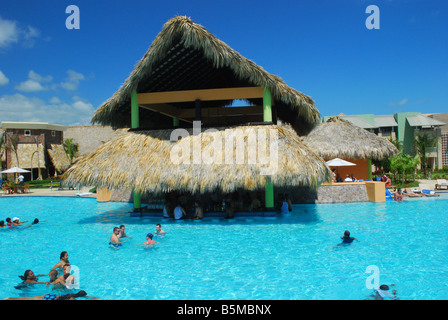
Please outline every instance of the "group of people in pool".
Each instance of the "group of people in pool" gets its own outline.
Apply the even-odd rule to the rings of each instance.
[[[260,200],[261,196],[259,195],[255,195],[251,198],[248,193],[242,200],[239,200],[239,194],[236,193],[225,198],[223,201],[219,202],[216,195],[212,195],[207,205],[203,205],[206,201],[195,200],[190,214],[190,218],[185,207],[185,201],[181,198],[173,202],[167,201],[163,209],[163,217],[169,219],[180,220],[184,219],[199,220],[203,219],[204,215],[204,211],[225,212],[225,219],[234,219],[236,211],[261,211],[263,208],[262,204]],[[287,194],[279,194],[275,210],[283,214],[291,213],[292,209],[292,204]]]
[[[384,284],[377,289],[375,289],[375,294],[372,296],[377,300],[382,300],[387,299],[398,300],[397,296],[396,295],[396,290],[392,290],[392,293],[389,292],[389,286]],[[344,246],[350,244],[354,241],[360,241],[356,238],[350,236],[350,232],[347,230],[345,230],[343,236],[340,237],[342,241],[342,242],[339,244]],[[395,284],[391,284],[392,287]]]
[[[119,248],[126,240],[123,240],[123,238],[131,238],[131,237],[127,235],[125,229],[125,225],[121,225],[120,227],[114,227],[112,235],[110,237],[109,245],[110,245],[115,248]],[[152,240],[154,236],[151,232],[146,235],[146,240],[142,245],[152,246],[153,245],[159,241]],[[161,229],[161,224],[157,224],[155,234],[158,235],[163,235],[167,233],[165,231]]]
[[[16,289],[23,289],[36,284],[52,285],[54,290],[63,291],[67,289],[72,289],[74,285],[75,279],[71,273],[71,268],[67,251],[63,251],[60,255],[60,261],[50,270],[48,274],[40,274],[36,275],[33,271],[29,269],[25,271],[23,277],[22,275],[18,276],[23,280],[19,285],[15,286]],[[85,291],[82,290],[77,293],[56,294],[50,293],[48,294],[30,297],[7,298],[4,300],[73,300],[79,297],[86,297],[87,295]],[[38,277],[45,277],[49,276],[49,281],[40,281]],[[86,298],[96,299],[92,297],[88,297]]]
[[[17,217],[12,218],[12,219],[9,217],[5,219],[6,220],[6,225],[4,220],[3,220],[0,221],[0,228],[9,228],[11,229],[15,227],[29,227],[33,225],[37,224],[40,222],[38,218],[35,218],[31,224],[24,224],[28,222],[28,220],[24,221],[19,221],[21,220]]]

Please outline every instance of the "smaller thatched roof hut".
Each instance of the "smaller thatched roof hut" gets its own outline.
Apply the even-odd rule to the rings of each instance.
[[[100,188],[135,190],[139,192],[161,193],[173,190],[204,193],[216,190],[231,192],[241,188],[252,190],[264,187],[269,178],[275,186],[295,186],[304,185],[317,187],[320,183],[329,179],[331,174],[324,161],[308,149],[301,141],[291,126],[265,125],[256,126],[238,126],[231,128],[219,128],[194,135],[191,129],[181,129],[188,131],[188,135],[174,142],[170,141],[172,130],[131,131],[106,143],[94,152],[79,159],[64,175],[64,179],[68,185],[94,185]],[[259,147],[264,145],[268,161],[261,160]],[[257,157],[252,159],[252,146],[256,147]],[[226,139],[233,136],[235,143],[228,144]],[[269,132],[266,136],[261,135],[258,130]],[[226,158],[229,154],[233,155],[230,162]],[[172,157],[180,152],[180,158]],[[212,154],[211,158],[205,159]]]
[[[315,127],[308,135],[303,137],[303,142],[314,152],[325,159],[329,159],[338,157],[348,159],[373,159],[377,160],[395,155],[399,151],[388,139],[378,136],[339,117],[335,116],[330,118],[325,122]]]

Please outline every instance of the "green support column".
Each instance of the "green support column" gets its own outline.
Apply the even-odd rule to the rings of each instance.
[[[137,94],[136,90],[133,90],[131,96],[131,128],[135,129],[140,127],[139,126],[139,107],[137,101]],[[134,210],[142,208],[141,207],[141,193],[137,192],[134,191],[134,197],[133,195],[134,201]]]
[[[367,159],[367,167],[368,173],[367,171],[368,179],[371,180],[372,180],[372,163],[371,159]]]
[[[271,94],[268,88],[266,86],[263,91],[263,121],[266,122],[272,122],[272,101]],[[269,181],[266,183],[265,188],[265,207],[268,208],[274,208],[274,191],[272,181],[271,183],[270,178],[269,176]]]

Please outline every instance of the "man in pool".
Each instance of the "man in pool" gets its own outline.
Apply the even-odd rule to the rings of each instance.
[[[118,227],[115,227],[113,230],[113,234],[111,235],[109,245],[111,245],[115,247],[119,247],[123,244],[122,243],[119,238],[120,230]]]
[[[161,235],[166,233],[165,231],[161,229],[161,224],[157,224],[156,227],[156,231],[154,232],[158,235]]]
[[[346,230],[343,237],[341,237],[343,245],[344,244],[349,244],[353,242],[355,240],[359,240],[354,237],[350,237],[350,232],[347,230]]]

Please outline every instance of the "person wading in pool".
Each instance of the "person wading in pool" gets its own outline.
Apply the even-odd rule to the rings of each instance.
[[[341,237],[343,245],[344,244],[349,244],[353,242],[355,240],[359,240],[354,237],[350,237],[350,232],[347,230],[346,230],[343,237]]]
[[[70,264],[68,258],[68,253],[66,251],[62,251],[60,255],[60,261],[50,270],[54,270],[58,269],[62,270],[64,265],[66,264]]]
[[[113,247],[118,247],[122,245],[122,243],[119,238],[118,236],[120,233],[120,229],[117,227],[116,226],[113,230],[113,234],[111,235],[109,244],[115,246]]]
[[[31,270],[26,270],[24,274],[24,276],[20,276],[20,277],[23,281],[24,284],[30,284],[28,283],[35,284],[48,284],[51,282],[40,282],[38,281],[38,277],[43,276],[47,276],[42,274],[40,275],[35,275],[33,271]]]

